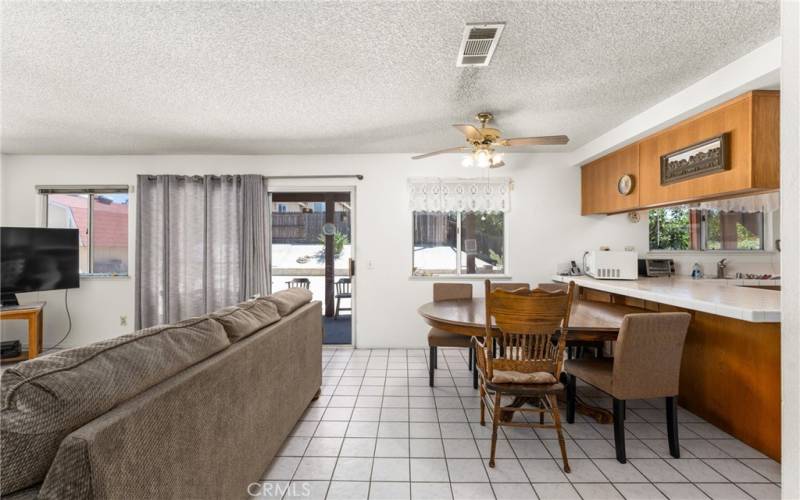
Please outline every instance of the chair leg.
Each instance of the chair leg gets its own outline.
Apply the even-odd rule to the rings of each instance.
[[[567,374],[566,395],[566,421],[571,424],[575,422],[576,398],[576,376],[571,374]]]
[[[486,394],[484,386],[481,384],[479,393],[480,401],[480,425],[485,427],[485,401],[484,399]]]
[[[337,297],[336,300],[335,310],[334,317],[335,320],[338,319],[339,312],[340,306],[340,300],[342,299]]]
[[[495,468],[495,461],[497,438],[498,423],[500,418],[501,398],[500,392],[496,392],[495,397],[494,408],[492,420],[492,429],[491,448],[489,464],[491,468]]]
[[[472,373],[473,389],[477,389],[478,387],[478,382],[477,357],[477,352],[473,352],[472,365]]]
[[[545,405],[543,400],[540,399],[538,406],[541,411],[539,413],[539,424],[542,425],[544,424],[544,413],[546,409],[546,405]]]
[[[624,428],[625,401],[614,398],[613,401],[614,437],[617,461],[621,463],[626,463],[625,439]]]
[[[468,350],[469,351],[468,356],[468,370],[472,370],[473,366],[473,358],[474,352],[472,347],[469,347]]]
[[[564,466],[564,473],[570,473],[571,471],[568,460],[565,441],[562,432],[557,396],[555,395],[547,395],[550,403],[552,415],[556,429]]]
[[[437,353],[437,349],[436,346],[430,346],[429,351],[429,386],[434,387],[434,372]]]
[[[667,427],[670,455],[674,458],[680,458],[680,451],[677,412],[677,397],[666,397],[666,409]]]

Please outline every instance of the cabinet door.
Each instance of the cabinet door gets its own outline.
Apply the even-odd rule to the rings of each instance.
[[[722,105],[683,122],[640,142],[641,205],[646,206],[658,206],[740,195],[779,188],[779,93],[764,91],[745,94]],[[728,170],[665,185],[660,184],[660,162],[661,156],[724,133],[729,134],[729,165]]]
[[[582,215],[619,213],[634,210],[639,207],[639,147],[637,143],[612,153],[583,166],[581,170]],[[620,194],[617,187],[619,179],[626,174],[631,176],[634,182],[632,191],[626,195]]]

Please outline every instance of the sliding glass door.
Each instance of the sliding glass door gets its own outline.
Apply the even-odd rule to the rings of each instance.
[[[296,286],[306,288],[313,293],[314,299],[323,302],[324,344],[351,344],[352,340],[353,266],[352,211],[350,191],[307,192],[271,192],[271,256],[272,292]]]

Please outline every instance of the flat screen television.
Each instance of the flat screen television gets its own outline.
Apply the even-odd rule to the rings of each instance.
[[[77,229],[26,228],[22,227],[1,227],[0,232],[0,291],[2,295],[2,305],[17,305],[16,293],[75,288],[79,288],[79,234]]]

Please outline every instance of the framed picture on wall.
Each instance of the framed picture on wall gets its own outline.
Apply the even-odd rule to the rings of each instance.
[[[729,169],[729,134],[725,133],[697,143],[684,148],[661,156],[660,161],[661,185],[665,185],[722,171]]]

